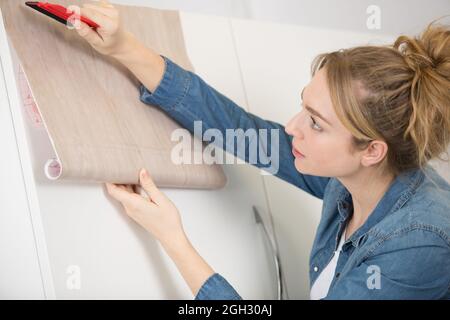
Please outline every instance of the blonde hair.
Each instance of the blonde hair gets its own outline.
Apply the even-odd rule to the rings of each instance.
[[[361,46],[318,55],[314,60],[311,67],[312,76],[324,66],[334,109],[341,122],[353,135],[352,148],[363,150],[373,140],[383,140],[388,146],[388,151],[380,166],[396,175],[406,170],[418,168],[423,169],[429,160],[436,158],[443,160],[443,153],[448,155],[447,148],[450,142],[450,31],[448,25],[435,25],[435,20],[417,37],[399,36],[393,45],[379,46]]]

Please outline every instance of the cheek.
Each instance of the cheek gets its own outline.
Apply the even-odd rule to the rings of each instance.
[[[337,159],[342,157],[343,151],[340,145],[336,139],[329,137],[331,136],[325,137],[317,137],[317,134],[311,141],[310,148],[310,152],[312,160],[319,165],[324,167],[328,167],[333,166]]]
[[[307,146],[307,150],[305,150],[306,157],[302,159],[295,159],[295,166],[300,173],[322,176],[333,177],[345,175],[354,170],[357,163],[355,156],[350,153],[348,143],[343,139],[323,133],[318,134],[310,133],[308,138],[305,137],[305,141],[308,141]]]

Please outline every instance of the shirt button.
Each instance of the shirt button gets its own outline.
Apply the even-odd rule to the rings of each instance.
[[[313,268],[314,272],[317,272],[318,271],[318,267],[316,266]]]

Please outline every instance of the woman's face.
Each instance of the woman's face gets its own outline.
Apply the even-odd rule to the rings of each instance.
[[[358,152],[351,153],[351,141],[352,135],[343,125],[339,120],[333,108],[326,78],[326,71],[322,67],[314,76],[311,81],[303,90],[302,94],[303,106],[302,110],[289,121],[285,128],[286,133],[293,136],[293,151],[295,158],[295,166],[298,171],[304,174],[331,177],[340,177],[350,175],[354,173],[360,168],[361,158],[361,154]]]

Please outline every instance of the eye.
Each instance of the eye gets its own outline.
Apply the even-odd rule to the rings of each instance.
[[[318,131],[322,131],[322,128],[320,127],[312,116],[310,116],[312,122],[311,124],[311,128],[313,128],[313,129]]]

